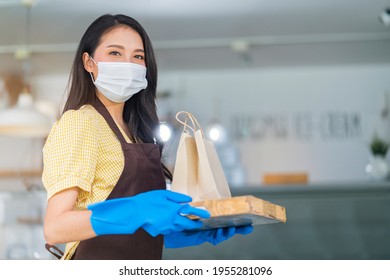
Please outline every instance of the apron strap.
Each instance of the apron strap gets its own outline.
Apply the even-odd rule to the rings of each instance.
[[[53,245],[51,245],[47,243],[46,242],[45,247],[47,250],[48,251],[52,254],[59,259],[61,259],[64,254],[64,252],[62,251],[57,247]],[[57,252],[53,252],[52,250],[53,249]]]
[[[127,143],[123,135],[120,131],[117,124],[116,124],[114,120],[107,109],[101,101],[96,96],[96,99],[94,103],[92,104],[97,111],[102,115],[108,124],[110,128],[111,128],[118,138],[119,141],[124,144],[128,144]]]

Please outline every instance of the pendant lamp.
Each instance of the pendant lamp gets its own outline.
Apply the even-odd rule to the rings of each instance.
[[[49,118],[44,114],[39,111],[35,108],[32,95],[27,91],[25,90],[19,95],[17,103],[15,106],[0,111],[0,134],[4,135],[22,137],[36,137],[40,138],[45,137],[49,134],[52,124]]]
[[[35,107],[32,95],[27,86],[18,96],[18,99],[16,105],[0,111],[0,135],[16,136],[21,137],[37,137],[42,138],[48,135],[52,125],[50,118],[41,112]],[[31,8],[34,3],[33,1],[23,1],[23,3],[26,7],[26,42],[23,51],[16,51],[15,58],[24,60],[23,66],[24,67],[25,85],[29,85],[29,74],[31,66],[30,57],[31,54],[29,46],[30,40],[31,16]]]

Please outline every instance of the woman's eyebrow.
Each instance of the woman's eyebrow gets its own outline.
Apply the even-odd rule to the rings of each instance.
[[[108,48],[112,48],[112,47],[121,49],[125,49],[123,46],[119,45],[109,45],[105,47]]]
[[[118,48],[124,50],[125,48],[125,47],[121,45],[117,45],[113,44],[115,45],[109,45],[105,47],[108,48]],[[134,52],[143,52],[144,54],[144,50],[142,49],[135,49]]]

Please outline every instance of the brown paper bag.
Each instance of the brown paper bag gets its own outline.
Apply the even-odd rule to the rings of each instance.
[[[195,117],[190,112],[181,111],[177,113],[176,118],[183,126],[183,131],[179,142],[173,176],[171,190],[189,195],[193,198],[193,201],[198,201],[214,199],[227,198],[231,198],[231,193],[216,151],[212,141],[205,139],[203,131]],[[178,117],[184,116],[184,121]]]

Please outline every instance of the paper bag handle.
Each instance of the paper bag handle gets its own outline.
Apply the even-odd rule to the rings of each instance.
[[[196,130],[200,130],[202,135],[204,135],[203,132],[203,131],[199,123],[193,114],[190,113],[185,111],[180,111],[176,114],[176,118],[179,123],[183,124],[184,127],[183,128],[184,131],[188,131],[187,128],[191,129],[194,133]],[[178,117],[183,114],[184,114],[185,116],[185,120],[183,121]],[[192,123],[192,126],[187,123],[187,119],[190,119]]]

